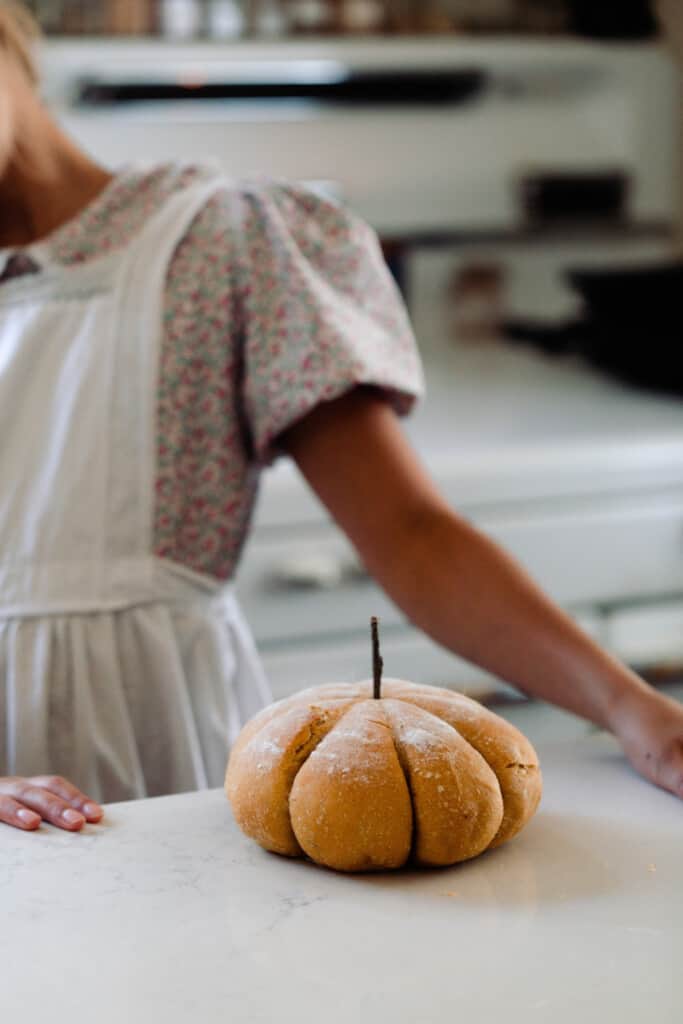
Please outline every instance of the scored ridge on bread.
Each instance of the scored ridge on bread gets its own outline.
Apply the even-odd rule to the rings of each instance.
[[[486,761],[497,777],[503,799],[503,818],[498,832],[490,844],[493,848],[514,837],[532,817],[540,802],[542,787],[539,762],[534,748],[525,736],[514,726],[477,702],[459,693],[441,688],[408,684],[398,680],[387,680],[383,687],[385,693],[422,708],[451,725]]]

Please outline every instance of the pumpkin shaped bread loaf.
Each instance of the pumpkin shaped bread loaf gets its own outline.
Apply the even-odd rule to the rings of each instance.
[[[542,781],[537,757],[530,743],[516,728],[475,701],[448,690],[395,680],[384,680],[381,699],[372,699],[373,682],[327,685],[305,690],[262,711],[245,726],[231,753],[226,778],[226,791],[239,827],[266,850],[293,857],[306,856],[320,864],[342,871],[396,869],[409,862],[427,866],[448,865],[467,860],[514,837],[533,816],[541,797]]]

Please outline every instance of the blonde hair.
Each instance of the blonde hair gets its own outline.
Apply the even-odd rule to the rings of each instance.
[[[12,56],[19,64],[33,85],[38,85],[38,73],[33,51],[33,46],[41,34],[36,21],[24,5],[13,0],[0,0],[0,51],[4,51]]]

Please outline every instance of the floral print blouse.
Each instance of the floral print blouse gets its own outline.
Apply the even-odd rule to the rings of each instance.
[[[363,383],[379,387],[402,415],[422,392],[422,371],[407,314],[372,229],[342,206],[305,187],[277,182],[246,184],[227,182],[212,169],[198,166],[166,165],[150,169],[127,168],[118,173],[96,200],[47,239],[19,251],[0,251],[0,282],[11,276],[39,272],[51,263],[70,265],[88,262],[132,243],[147,220],[177,191],[215,177],[216,190],[183,237],[172,258],[166,276],[158,401],[155,554],[222,581],[232,577],[247,533],[260,470],[277,455],[277,436],[315,407]]]

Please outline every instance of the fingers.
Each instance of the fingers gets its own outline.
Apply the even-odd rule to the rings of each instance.
[[[72,808],[80,812],[86,821],[92,823],[99,822],[103,816],[104,812],[102,807],[90,799],[67,780],[59,776],[40,776],[27,780],[33,785],[46,790],[60,798]]]
[[[44,788],[33,784],[31,780],[19,779],[9,789],[8,795],[28,809],[37,813],[44,820],[60,828],[70,831],[79,831],[85,823],[85,818],[82,813],[69,805],[67,801]]]
[[[64,828],[68,831],[79,831],[85,823],[85,815],[74,807],[66,800],[28,778],[3,778],[2,791],[3,799],[8,799],[12,802],[7,809],[11,813],[15,812],[14,820],[25,820],[33,826],[34,819],[18,813],[12,805],[17,804],[59,828]],[[51,776],[47,781],[55,788],[61,788]]]
[[[29,809],[11,797],[7,796],[0,796],[0,821],[8,825],[27,831],[31,831],[36,829],[40,826],[41,820],[41,816],[37,813]]]
[[[43,820],[65,830],[73,832],[79,831],[88,822],[99,822],[103,816],[103,809],[69,782],[58,776],[40,776],[29,779],[14,777],[0,779],[0,822],[25,830],[36,830]]]

